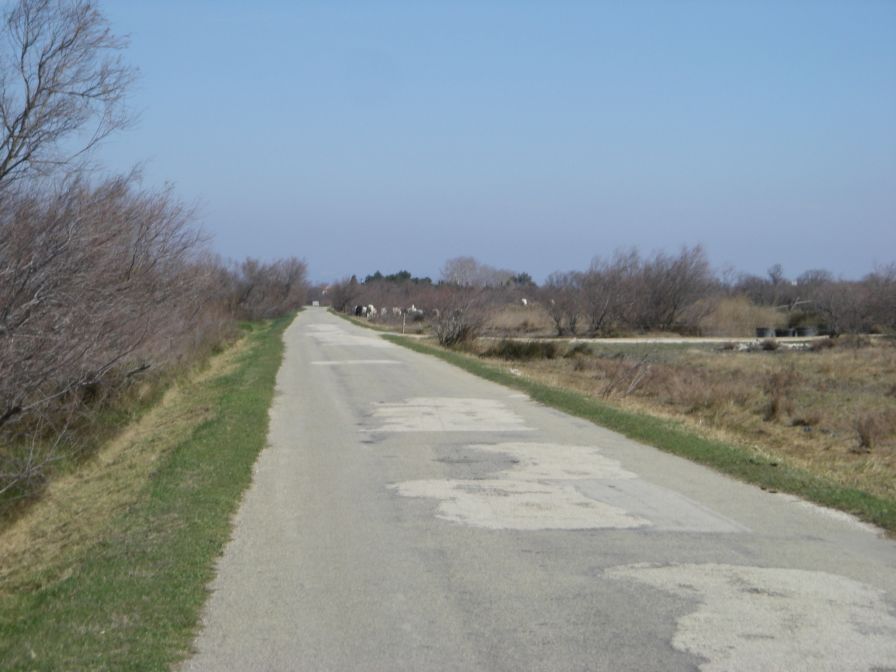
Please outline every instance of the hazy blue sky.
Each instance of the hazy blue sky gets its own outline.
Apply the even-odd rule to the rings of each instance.
[[[877,263],[896,261],[896,1],[618,1],[320,2],[209,0],[100,0],[116,31],[132,36],[127,58],[143,72],[131,103],[141,116],[136,127],[108,142],[101,155],[117,170],[144,159],[148,186],[172,181],[183,200],[199,202],[201,223],[215,235],[215,248],[225,256],[305,256],[315,280],[405,268],[416,274],[436,276],[445,259],[463,254],[542,278],[552,270],[584,268],[592,258],[632,244],[647,252],[703,242],[714,264],[759,273],[780,261],[790,277],[815,266],[858,277]]]

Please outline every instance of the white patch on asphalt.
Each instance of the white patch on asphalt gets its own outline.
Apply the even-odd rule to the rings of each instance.
[[[627,528],[644,526],[649,522],[631,515],[621,509],[583,496],[571,485],[532,483],[496,479],[492,480],[449,481],[442,480],[414,481],[400,484],[396,488],[400,495],[411,497],[427,497],[441,500],[437,515],[441,519],[483,528],[525,530]]]
[[[307,335],[325,346],[358,346],[382,348],[397,347],[392,344],[376,336],[371,336],[352,334],[347,330],[336,325],[321,324],[308,325]]]
[[[502,403],[496,400],[463,398],[436,397],[434,398],[412,398],[398,403],[380,403],[375,405],[372,418],[376,426],[372,427],[372,431],[391,432],[496,432],[531,431],[522,418],[510,410]]]
[[[436,479],[412,481],[392,486],[399,494],[409,497],[426,497],[440,500],[437,516],[445,520],[493,529],[586,529],[648,527],[653,530],[721,533],[744,532],[746,528],[671,490],[646,482],[622,467],[618,461],[601,455],[596,448],[544,443],[504,443],[496,445],[471,445],[470,449],[506,455],[514,461],[513,467],[483,479]]]
[[[707,659],[699,668],[702,672],[786,670],[792,672],[896,670],[896,619],[885,601],[885,593],[870,586],[835,574],[805,570],[749,567],[718,564],[694,564],[655,566],[639,564],[608,569],[605,574],[610,578],[636,581],[679,596],[698,600],[700,604],[696,611],[679,619],[672,643],[676,649]]]
[[[370,359],[368,360],[322,360],[312,361],[311,364],[319,366],[366,365],[395,365],[402,364],[402,362],[395,360],[382,360]]]
[[[649,521],[617,507],[583,495],[573,485],[574,480],[587,478],[617,481],[636,478],[635,474],[626,470],[615,460],[602,456],[592,448],[552,444],[530,443],[506,443],[495,445],[473,445],[472,449],[508,455],[517,461],[513,468],[498,473],[494,478],[479,480],[423,480],[406,482],[391,486],[402,496],[440,499],[437,516],[449,521],[490,529],[515,529],[519,530],[629,528],[648,525]]]

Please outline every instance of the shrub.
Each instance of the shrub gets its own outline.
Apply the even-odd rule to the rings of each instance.
[[[866,415],[859,418],[855,421],[855,427],[858,437],[859,443],[854,452],[870,452],[877,442],[879,433],[878,424],[876,418],[872,415]]]
[[[879,411],[864,414],[855,420],[855,427],[858,437],[858,446],[853,452],[869,452],[885,440],[896,435],[896,411]]]
[[[701,332],[706,335],[736,337],[734,336],[749,337],[755,333],[756,327],[766,325],[772,327],[784,326],[787,317],[780,311],[772,307],[755,305],[747,296],[741,296],[725,297],[717,300],[707,299],[702,300],[711,304],[711,309],[698,322]]]
[[[304,261],[294,258],[277,260],[268,264],[248,257],[237,267],[231,270],[232,300],[234,310],[240,319],[250,320],[269,319],[281,316],[299,308],[306,303],[308,289],[307,274],[307,266]]]
[[[764,414],[764,421],[772,421],[780,419],[785,413],[792,414],[794,409],[793,402],[789,396],[799,379],[798,375],[792,367],[771,373],[766,380],[765,389],[768,399]]]
[[[872,343],[871,339],[867,336],[863,335],[849,334],[841,336],[835,339],[836,347],[851,349],[859,349],[869,347]]]
[[[650,384],[658,396],[667,404],[678,407],[689,413],[723,407],[730,403],[746,404],[751,392],[749,386],[739,379],[715,376],[696,370],[689,370],[667,365],[656,365],[652,374]]]
[[[465,319],[463,311],[444,311],[433,326],[433,332],[441,346],[452,347],[472,341],[479,330],[477,325]]]
[[[834,348],[837,344],[836,340],[832,338],[825,338],[817,340],[811,342],[810,349],[813,352],[820,352]]]
[[[806,414],[799,417],[794,417],[791,421],[791,425],[795,427],[813,427],[819,425],[821,421],[821,415],[817,412],[814,412]]]
[[[450,347],[473,341],[482,328],[485,319],[488,296],[483,289],[454,286],[449,286],[437,298],[437,314],[432,325],[433,333],[441,346]]]
[[[577,372],[583,371],[589,368],[590,360],[580,357],[576,357],[573,361],[573,370]]]
[[[567,358],[577,358],[581,355],[587,356],[592,354],[590,346],[588,344],[579,342],[569,347],[562,357]]]
[[[557,354],[557,347],[555,343],[550,341],[520,341],[505,339],[484,352],[482,356],[510,360],[525,361],[537,359],[554,359]]]
[[[607,382],[600,395],[607,399],[615,394],[625,397],[634,393],[649,381],[652,365],[650,358],[650,353],[643,355],[639,360],[627,360],[622,353],[616,353],[622,357],[610,359],[604,359],[601,363],[605,372],[609,374]]]

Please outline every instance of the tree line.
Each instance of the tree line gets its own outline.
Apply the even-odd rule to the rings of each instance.
[[[138,172],[102,177],[90,154],[99,142],[128,123],[124,101],[137,73],[122,60],[125,41],[113,34],[101,11],[89,0],[18,0],[4,12],[0,45],[0,503],[35,493],[47,476],[49,465],[86,447],[84,430],[100,409],[138,382],[191,363],[237,334],[237,321],[277,317],[306,303],[307,265],[301,260],[223,262],[211,252],[209,237],[196,225],[194,214],[170,189],[145,189]]]
[[[474,336],[496,307],[514,303],[537,304],[548,314],[557,335],[598,336],[653,332],[673,332],[695,335],[706,334],[718,320],[709,319],[726,311],[741,313],[727,319],[750,328],[810,325],[825,333],[896,331],[896,264],[881,266],[857,281],[839,278],[824,270],[811,270],[789,280],[779,264],[770,268],[765,276],[714,271],[702,246],[684,246],[676,253],[660,252],[644,256],[636,249],[618,251],[607,257],[595,257],[587,269],[553,272],[538,286],[527,273],[498,269],[466,256],[446,261],[438,283],[413,283],[376,273],[359,283],[354,277],[335,283],[329,288],[331,304],[340,311],[355,305],[412,306],[430,310],[432,323],[441,340],[448,344]],[[722,325],[718,335],[748,335],[729,333],[732,327]],[[391,311],[377,319],[393,319]]]

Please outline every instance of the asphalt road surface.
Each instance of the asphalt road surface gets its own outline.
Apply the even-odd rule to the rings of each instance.
[[[477,378],[440,361],[391,344],[320,309],[308,309],[286,331],[286,353],[271,414],[270,444],[257,461],[254,481],[236,517],[233,538],[221,560],[194,654],[183,669],[215,671],[292,670],[460,670],[755,671],[896,670],[896,544],[847,516],[749,486],[533,402],[522,394]]]

